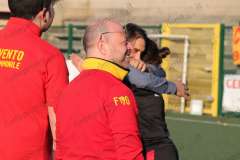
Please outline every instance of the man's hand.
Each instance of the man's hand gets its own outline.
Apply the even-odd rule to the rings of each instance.
[[[177,90],[177,94],[176,95],[180,97],[184,97],[186,100],[190,100],[190,95],[188,91],[188,89],[185,84],[184,84],[179,80],[174,84],[176,84]]]
[[[145,71],[147,66],[143,61],[139,60],[138,60],[131,58],[130,61],[130,65],[139,70],[142,72],[144,72]]]

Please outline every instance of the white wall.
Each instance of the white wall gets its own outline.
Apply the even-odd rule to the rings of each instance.
[[[8,7],[8,3],[7,2],[9,1],[5,0],[0,0],[0,12],[8,12],[9,11]]]
[[[210,23],[221,22],[229,24],[237,23],[240,19],[240,0],[174,0],[118,0],[120,1],[112,0],[63,0],[58,4],[63,8],[56,13],[63,13],[63,19],[65,20],[80,21],[82,24],[92,19],[103,17],[115,17],[123,22],[127,21],[131,21],[144,24],[156,24],[160,23],[164,21],[177,22]]]

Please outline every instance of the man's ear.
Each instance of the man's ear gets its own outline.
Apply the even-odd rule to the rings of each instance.
[[[49,16],[49,11],[45,8],[43,8],[42,13],[42,17],[44,22],[47,22],[47,18],[48,19],[50,15]]]
[[[42,21],[45,20],[46,16],[46,9],[45,8],[39,12],[35,17],[35,19],[38,19]]]
[[[99,40],[97,43],[97,47],[100,53],[105,56],[108,52],[108,48],[106,43],[103,42],[103,40]]]
[[[48,10],[45,8],[43,8],[37,15],[36,17],[42,21],[47,22],[48,14]]]

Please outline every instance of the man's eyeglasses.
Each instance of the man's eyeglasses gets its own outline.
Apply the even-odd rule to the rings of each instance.
[[[118,31],[114,32],[106,32],[100,33],[100,37],[99,40],[102,40],[102,36],[106,34],[121,33],[125,33],[124,32]]]

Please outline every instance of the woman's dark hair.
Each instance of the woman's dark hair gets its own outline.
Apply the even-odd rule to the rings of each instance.
[[[170,49],[166,47],[159,49],[157,45],[154,41],[147,37],[147,34],[145,30],[136,24],[132,23],[128,23],[125,27],[126,34],[128,42],[134,39],[143,38],[145,41],[146,46],[145,49],[141,55],[141,59],[146,63],[158,65],[162,63],[162,58],[165,58],[169,53],[170,55]]]
[[[160,49],[159,50],[159,54],[162,58],[166,58],[171,52],[169,48],[168,47],[164,47]]]
[[[161,64],[162,63],[162,59],[166,57],[166,56],[170,54],[170,49],[168,47],[164,47],[160,49],[159,48],[157,44],[152,40],[148,38],[146,40],[146,47],[145,51],[141,54],[141,59],[146,63],[157,65]]]
[[[11,12],[11,16],[16,17],[18,17],[28,19],[33,19],[39,12],[45,8],[48,10],[50,9],[51,4],[55,3],[58,0],[8,0],[8,2],[9,8]]]
[[[142,38],[145,40],[147,39],[147,34],[145,30],[136,24],[132,23],[127,23],[129,24],[126,24],[125,28],[127,39],[128,40],[132,41],[131,40],[133,39]]]

